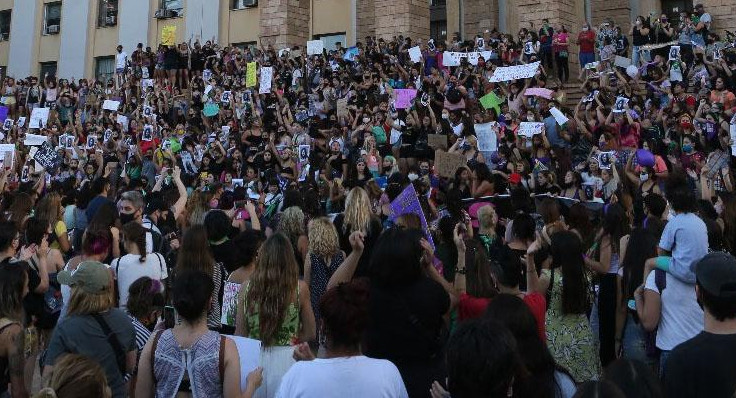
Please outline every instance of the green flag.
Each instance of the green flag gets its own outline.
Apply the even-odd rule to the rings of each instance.
[[[504,100],[500,98],[492,91],[480,98],[481,105],[486,109],[492,108],[495,110],[497,117],[500,113],[500,105]]]

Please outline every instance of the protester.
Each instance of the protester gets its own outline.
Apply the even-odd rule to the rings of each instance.
[[[57,362],[53,374],[49,379],[48,387],[43,388],[34,398],[71,398],[86,395],[94,396],[104,398],[113,398],[112,392],[107,382],[104,370],[98,363],[91,359],[82,355],[76,354],[64,354]]]
[[[23,323],[23,299],[29,293],[27,264],[23,262],[13,262],[12,256],[5,256],[0,264],[0,376],[0,395],[12,397],[28,397],[28,390],[24,379],[25,367],[25,329]],[[18,239],[13,228],[3,229],[0,235],[1,242],[5,247],[4,254],[16,250],[12,246]]]

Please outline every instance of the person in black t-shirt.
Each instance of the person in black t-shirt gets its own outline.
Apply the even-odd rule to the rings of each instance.
[[[707,255],[695,265],[697,299],[704,311],[705,319],[703,332],[678,346],[673,350],[668,360],[664,375],[666,397],[732,397],[736,389],[736,258],[725,252],[715,252]]]

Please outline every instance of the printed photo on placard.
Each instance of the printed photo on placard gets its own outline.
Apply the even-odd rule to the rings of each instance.
[[[171,149],[171,141],[167,139],[166,139],[162,141],[161,146],[162,150],[166,151],[170,149]]]
[[[229,103],[230,101],[231,95],[231,91],[224,91],[221,96],[221,103]]]
[[[152,141],[153,139],[153,126],[149,125],[145,125],[144,128],[141,139],[144,141]]]
[[[75,144],[75,137],[71,135],[69,135],[66,137],[66,141],[65,145],[66,149],[73,149]]]
[[[148,106],[144,106],[143,111],[143,115],[146,117],[151,117],[153,113],[153,111],[152,107]]]
[[[112,130],[110,129],[106,129],[104,133],[103,140],[105,143],[109,141],[112,136]]]
[[[678,46],[673,46],[670,48],[669,55],[669,59],[670,61],[677,60],[680,58],[680,47]]]
[[[97,140],[97,136],[90,134],[87,138],[87,149],[91,149],[95,147]]]
[[[435,39],[429,39],[427,43],[427,47],[430,51],[434,51],[436,50],[436,46],[434,40]]]
[[[17,123],[18,127],[25,127],[26,117],[19,117],[18,121]]]
[[[7,119],[4,121],[3,128],[5,131],[9,130],[12,128],[14,121],[13,119]]]

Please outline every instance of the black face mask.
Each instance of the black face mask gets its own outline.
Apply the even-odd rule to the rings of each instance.
[[[119,215],[120,217],[121,225],[124,225],[130,222],[135,220],[135,212],[128,214],[124,213],[120,213]]]

